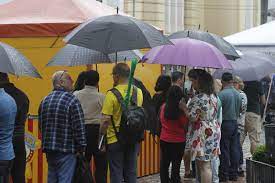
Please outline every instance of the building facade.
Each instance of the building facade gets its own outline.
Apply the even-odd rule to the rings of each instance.
[[[261,0],[101,0],[105,3],[114,7],[118,7],[126,13],[162,29],[166,35],[180,30],[189,29],[198,29],[215,33],[222,36],[226,36],[252,27],[259,25],[261,21]]]

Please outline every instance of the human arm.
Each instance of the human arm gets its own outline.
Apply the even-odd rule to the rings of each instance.
[[[114,110],[114,96],[112,92],[110,91],[108,91],[106,96],[103,102],[102,109],[102,117],[100,127],[100,134],[104,134],[104,136],[107,132],[107,130],[112,121],[111,122]]]
[[[21,106],[18,109],[17,113],[17,117],[16,121],[22,124],[23,125],[24,125],[27,119],[29,110],[29,98],[28,100],[27,96],[25,96]]]
[[[70,113],[72,128],[74,136],[74,139],[76,143],[76,151],[80,153],[85,152],[86,145],[85,126],[84,114],[81,106],[80,102],[75,98],[72,103],[70,107]]]

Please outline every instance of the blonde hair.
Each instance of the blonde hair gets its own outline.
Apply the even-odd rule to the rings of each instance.
[[[234,76],[233,80],[235,84],[236,83],[239,84],[241,90],[245,89],[244,88],[244,83],[242,79],[238,76]]]

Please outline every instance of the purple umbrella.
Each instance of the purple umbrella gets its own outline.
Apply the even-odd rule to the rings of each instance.
[[[183,38],[181,39],[174,39],[170,40],[175,44],[173,45],[167,45],[155,47],[145,54],[142,60],[147,63],[153,64],[174,65],[180,65],[194,67],[217,68],[224,68],[231,69],[232,67],[228,60],[225,57],[217,48],[205,42],[188,38]]]

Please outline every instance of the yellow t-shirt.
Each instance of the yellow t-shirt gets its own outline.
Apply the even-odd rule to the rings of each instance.
[[[117,131],[119,131],[120,123],[121,119],[122,111],[120,104],[117,99],[115,95],[110,91],[108,91],[103,105],[102,112],[103,114],[108,115],[113,117],[113,120],[116,127]],[[110,124],[107,130],[107,143],[110,144],[117,142],[117,138],[116,138],[114,129],[112,124]],[[125,100],[128,85],[119,85],[115,87],[122,95]],[[142,92],[138,87],[137,92],[137,104],[138,106],[142,106],[143,101],[143,97]],[[131,89],[131,93],[132,95],[132,91]]]

